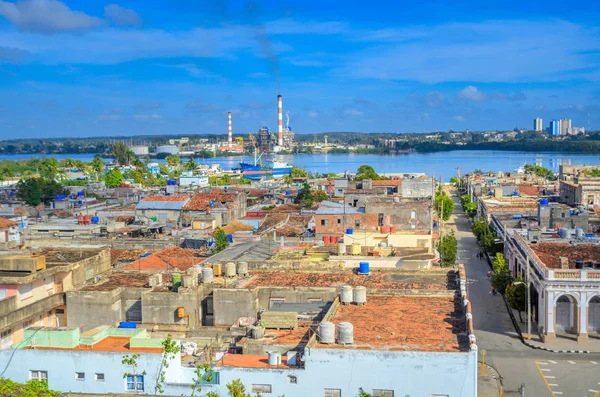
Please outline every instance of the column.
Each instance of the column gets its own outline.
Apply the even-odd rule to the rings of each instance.
[[[554,303],[554,293],[552,292],[546,291],[545,297],[546,319],[545,323],[546,329],[544,334],[542,335],[545,343],[550,342],[556,341],[555,328],[555,314],[556,306]]]
[[[579,311],[578,322],[578,327],[577,342],[587,342],[588,340],[587,326],[588,320],[588,309],[587,298],[585,294],[582,294],[581,298],[581,302],[578,307]]]

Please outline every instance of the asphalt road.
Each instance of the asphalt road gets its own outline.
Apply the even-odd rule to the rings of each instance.
[[[579,397],[600,397],[596,392],[600,389],[600,363],[600,354],[560,354],[529,348],[521,342],[510,318],[503,300],[499,294],[494,296],[490,294],[491,288],[487,273],[489,267],[487,263],[476,256],[480,249],[460,205],[459,199],[455,197],[455,215],[444,225],[445,233],[454,228],[458,242],[458,263],[464,263],[467,275],[468,293],[472,306],[474,324],[481,361],[482,351],[485,351],[485,363],[495,368],[501,377],[504,390],[508,392],[518,390],[521,384],[525,385],[525,396],[546,397],[570,396]],[[554,374],[555,378],[545,377],[550,372]],[[549,383],[558,385],[549,387]],[[539,367],[546,368],[543,372]]]

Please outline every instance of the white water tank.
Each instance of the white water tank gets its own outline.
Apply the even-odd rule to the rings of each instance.
[[[582,228],[576,228],[575,231],[576,238],[578,238],[580,239],[584,237],[584,232]]]
[[[345,345],[349,344],[353,344],[353,326],[351,323],[347,322],[342,322],[338,324],[338,343],[341,344]]]
[[[338,247],[337,251],[339,257],[340,256],[346,255],[346,244],[345,246],[344,242],[339,242],[337,246]]]
[[[331,344],[335,343],[335,325],[330,322],[321,322],[319,325],[319,339],[320,343],[327,344]]]
[[[367,292],[366,287],[362,286],[355,286],[353,292],[353,298],[354,302],[358,305],[362,305],[366,304],[367,300]]]
[[[340,289],[340,295],[341,303],[344,304],[351,304],[353,301],[353,290],[351,286],[347,285],[343,285]]]
[[[237,265],[237,274],[240,276],[247,276],[248,274],[248,263],[246,262],[239,262]]]
[[[267,352],[268,356],[268,364],[273,366],[282,364],[281,363],[281,353],[279,352]]]
[[[202,270],[202,277],[203,283],[207,283],[212,282],[214,276],[213,271],[213,269],[208,267],[204,267]]]
[[[227,262],[225,266],[225,276],[230,278],[236,276],[236,267],[235,263],[231,262]]]
[[[196,285],[195,279],[194,275],[190,274],[184,274],[182,277],[183,286],[186,287],[192,287]]]

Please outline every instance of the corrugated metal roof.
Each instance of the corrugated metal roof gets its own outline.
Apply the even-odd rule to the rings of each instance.
[[[155,201],[140,201],[136,206],[136,210],[181,210],[186,202],[184,201],[165,202]]]

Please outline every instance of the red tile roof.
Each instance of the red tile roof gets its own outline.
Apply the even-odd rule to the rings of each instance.
[[[175,247],[171,247],[162,250],[152,255],[136,260],[122,269],[125,270],[161,270],[170,271],[177,270],[184,271],[201,262],[204,260],[198,256],[203,252],[198,250]]]
[[[229,192],[225,192],[222,190],[214,190],[208,193],[198,193],[194,194],[189,202],[184,205],[183,210],[192,211],[204,211],[210,207],[210,202],[214,200],[215,205],[219,203],[224,203],[233,202],[237,195],[237,193]]]
[[[5,228],[15,226],[19,223],[8,219],[0,218],[0,228]]]
[[[600,259],[600,246],[591,244],[573,245],[557,243],[539,243],[529,245],[547,268],[560,269],[560,261],[559,257],[566,257],[569,261],[569,269],[575,269],[575,261],[577,260],[598,262]]]
[[[397,180],[373,180],[372,182],[372,186],[397,186],[401,185],[401,180],[399,179],[395,179]]]
[[[170,196],[155,195],[151,196],[148,196],[144,197],[143,201],[148,202],[180,202],[185,201],[189,199],[189,196]]]
[[[532,196],[537,197],[538,195],[538,190],[539,192],[538,186],[526,185],[520,185],[519,184],[518,189],[521,194],[521,195],[528,196]]]

